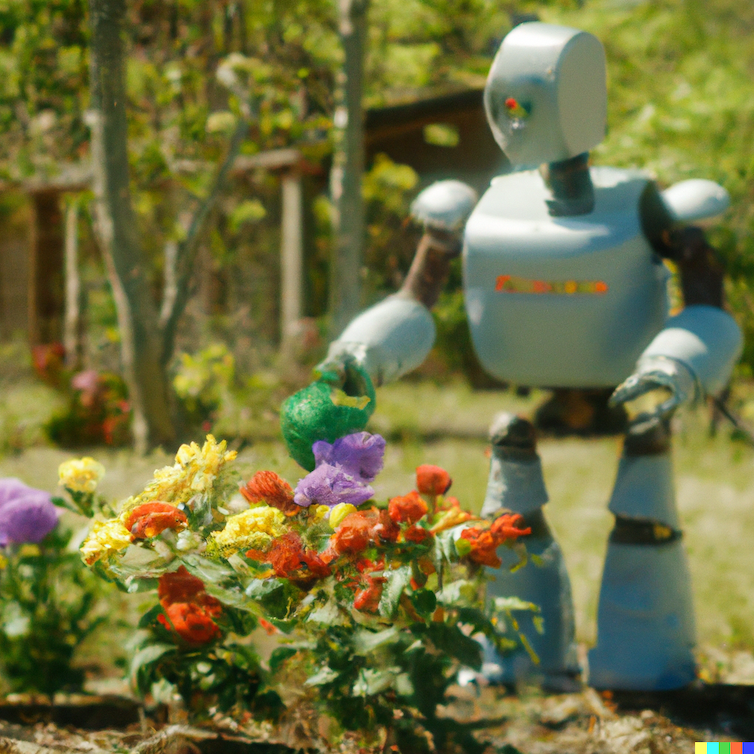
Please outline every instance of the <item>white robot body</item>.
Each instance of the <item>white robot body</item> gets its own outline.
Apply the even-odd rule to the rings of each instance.
[[[549,190],[538,171],[519,172],[495,179],[475,209],[466,225],[464,259],[465,301],[474,347],[485,370],[499,379],[531,386],[554,387],[607,387],[619,384],[632,372],[640,355],[665,324],[668,310],[667,285],[668,271],[642,234],[638,202],[649,181],[641,172],[599,167],[590,170],[595,190],[595,209],[588,215],[573,217],[552,217],[548,211]]]

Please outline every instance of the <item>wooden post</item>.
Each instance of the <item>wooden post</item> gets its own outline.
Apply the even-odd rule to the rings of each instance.
[[[296,169],[282,173],[281,279],[281,295],[280,318],[281,349],[284,359],[289,360],[292,355],[296,325],[303,313],[302,279],[304,262],[303,257],[303,219],[302,180],[300,172]]]
[[[81,366],[82,358],[82,291],[79,271],[78,248],[78,229],[79,207],[77,198],[72,198],[66,207],[64,252],[65,262],[65,308],[63,341],[66,366],[70,369],[78,370]]]
[[[60,342],[62,335],[63,303],[63,269],[64,247],[63,220],[60,205],[60,194],[56,191],[39,191],[31,194],[32,216],[29,261],[29,282],[28,313],[29,339],[31,346]]]

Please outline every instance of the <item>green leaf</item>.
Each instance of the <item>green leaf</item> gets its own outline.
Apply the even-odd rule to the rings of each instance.
[[[280,647],[275,649],[270,656],[269,663],[270,671],[274,673],[286,660],[298,653],[297,649],[290,647]]]
[[[392,686],[400,670],[399,668],[389,668],[381,670],[368,668],[360,671],[359,676],[353,688],[353,695],[362,697],[369,696],[381,693]]]
[[[180,560],[192,574],[202,579],[205,584],[205,589],[208,584],[216,584],[234,576],[234,570],[220,563],[195,554],[187,554],[180,557]]]
[[[395,626],[381,631],[375,632],[364,629],[356,632],[353,638],[353,646],[356,653],[361,655],[365,655],[386,644],[396,643],[400,638],[400,632]]]
[[[433,559],[435,566],[439,568],[444,562],[451,563],[458,561],[457,545],[454,539],[454,534],[453,529],[436,534],[434,541],[434,546]]]
[[[514,596],[509,597],[499,597],[493,599],[494,610],[498,612],[517,611],[526,611],[539,612],[539,607],[533,603],[522,600]]]
[[[393,617],[398,607],[400,599],[404,591],[409,584],[411,579],[411,566],[410,564],[391,571],[385,571],[383,575],[387,578],[387,582],[383,590],[379,606],[379,610],[380,614],[386,617]]]
[[[145,613],[140,619],[138,623],[138,628],[146,628],[153,624],[157,619],[159,615],[163,613],[163,609],[162,605],[158,603]]]
[[[224,588],[212,582],[205,582],[205,589],[207,593],[221,601],[224,605],[247,611],[253,610],[254,606],[245,593]]]
[[[171,644],[150,644],[137,651],[132,660],[130,666],[130,675],[131,681],[136,688],[141,688],[140,678],[144,669],[149,665],[155,662],[167,654],[177,652],[176,646]]]
[[[473,581],[464,579],[461,579],[445,584],[441,592],[436,595],[439,603],[445,606],[452,607],[462,604],[473,604],[477,602],[477,588]]]
[[[437,599],[435,593],[429,589],[421,589],[414,592],[410,595],[411,602],[418,613],[424,617],[429,617],[433,614],[437,607]]]
[[[315,622],[330,626],[339,625],[344,625],[347,621],[336,605],[332,602],[328,601],[315,609],[308,615],[307,622]]]
[[[311,686],[321,686],[332,682],[339,677],[340,674],[327,666],[325,666],[306,681],[304,685]]]
[[[266,596],[271,594],[277,590],[282,588],[282,584],[275,579],[256,579],[247,586],[245,592],[247,597],[254,600],[259,600]]]
[[[427,635],[437,649],[467,666],[475,670],[481,669],[482,659],[482,650],[478,642],[467,636],[456,626],[452,626],[442,623],[430,623],[427,629]]]

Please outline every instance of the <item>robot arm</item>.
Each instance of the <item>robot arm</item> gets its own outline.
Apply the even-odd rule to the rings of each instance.
[[[377,386],[392,381],[419,366],[431,350],[435,337],[435,326],[429,310],[435,304],[447,277],[451,260],[461,252],[463,226],[477,199],[475,191],[459,181],[440,181],[420,193],[411,208],[412,216],[424,224],[425,232],[418,246],[414,260],[401,290],[356,317],[330,347],[326,358],[317,370],[336,369],[346,358],[353,358],[369,375]]]
[[[672,186],[661,195],[665,213],[670,221],[663,230],[658,230],[650,240],[655,248],[678,265],[686,307],[677,315],[671,318],[642,354],[633,375],[617,388],[611,399],[613,405],[627,402],[658,388],[665,388],[671,396],[655,408],[654,413],[661,417],[668,416],[682,403],[718,393],[725,386],[742,348],[741,332],[733,318],[723,310],[722,268],[700,228],[695,227],[673,228],[671,223],[696,220],[714,216],[728,207],[729,199],[726,190],[711,181],[689,180]]]
[[[741,332],[735,320],[720,308],[702,304],[687,306],[677,315],[669,319],[665,327],[648,346],[638,361],[636,371],[616,389],[610,401],[613,405],[627,402],[658,388],[670,390],[671,396],[654,410],[658,416],[667,416],[684,402],[697,400],[706,395],[714,395],[723,389],[743,347]]]

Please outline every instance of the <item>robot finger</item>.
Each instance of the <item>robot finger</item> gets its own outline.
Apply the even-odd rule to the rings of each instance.
[[[609,406],[614,407],[636,399],[649,392],[660,387],[659,383],[646,375],[632,375],[616,388],[609,400]]]

